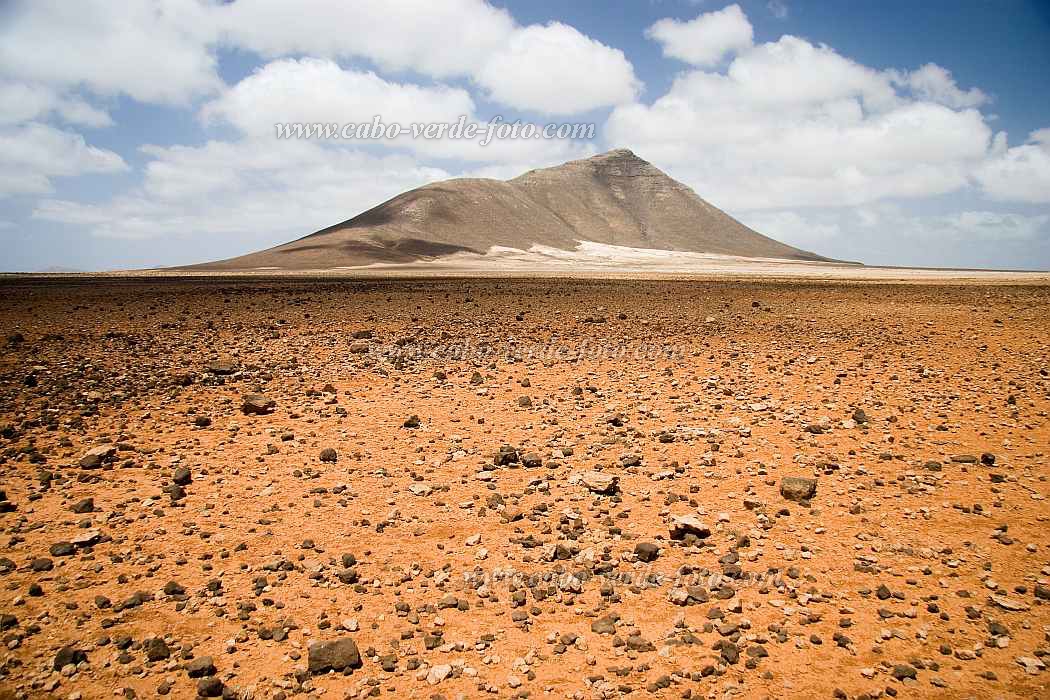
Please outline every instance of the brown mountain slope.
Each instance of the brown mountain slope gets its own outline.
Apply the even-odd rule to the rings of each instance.
[[[232,270],[271,267],[286,269],[320,269],[381,263],[404,263],[462,252],[484,253],[496,245],[526,250],[536,244],[572,251],[582,241],[631,247],[798,260],[827,260],[817,255],[780,243],[746,227],[630,151],[622,149],[550,168],[534,170],[508,181],[484,179],[456,179],[434,183],[403,193],[353,218],[281,246],[227,260],[192,266],[196,269]]]

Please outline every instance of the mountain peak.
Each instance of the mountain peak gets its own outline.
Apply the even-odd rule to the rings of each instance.
[[[664,173],[645,160],[639,157],[631,150],[624,148],[618,148],[603,153],[553,166],[530,171],[508,181],[513,183],[526,184],[532,182],[550,182],[552,178],[573,177],[583,172],[592,173],[602,177],[631,176],[647,175],[655,177],[662,176],[670,181]]]
[[[801,260],[819,260],[823,258],[765,237],[701,199],[695,192],[624,147],[597,155],[526,173],[510,180],[458,179],[432,183],[399,195],[348,220],[273,249],[202,266],[213,269],[241,269],[267,267],[279,269],[320,269],[383,263],[406,263],[458,254],[484,255],[494,248],[528,250],[535,246],[571,251],[584,242],[620,247]]]
[[[643,158],[638,157],[636,153],[628,148],[615,148],[610,151],[593,155],[583,161],[583,163],[592,163],[596,165],[612,165],[627,166],[636,168],[643,167],[653,167],[650,163]]]
[[[627,158],[641,160],[634,152],[626,148],[616,148],[592,157],[596,159],[603,158]]]

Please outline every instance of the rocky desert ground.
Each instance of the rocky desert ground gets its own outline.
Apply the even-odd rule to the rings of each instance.
[[[5,279],[0,300],[0,605],[2,698],[216,697],[255,698],[731,698],[1050,698],[1050,482],[1050,287],[1045,285],[633,280],[327,280],[323,279]]]

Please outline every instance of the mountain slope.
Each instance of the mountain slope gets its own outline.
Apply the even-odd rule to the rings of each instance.
[[[536,244],[573,251],[581,241],[620,246],[755,257],[821,261],[827,259],[768,238],[740,223],[630,151],[621,149],[554,167],[531,171],[511,180],[456,179],[429,184],[397,196],[353,218],[291,242],[270,249],[226,260],[191,267],[195,269],[233,270],[269,267],[285,269],[320,269],[381,263],[403,263],[431,259],[459,252],[485,253],[493,246],[527,249]]]

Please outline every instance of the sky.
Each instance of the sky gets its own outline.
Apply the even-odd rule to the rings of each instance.
[[[826,3],[797,0],[640,0],[514,1],[454,0],[79,0],[0,0],[0,271],[125,269],[185,264],[229,257],[287,241],[346,219],[407,189],[448,177],[504,177],[617,148],[629,148],[755,230],[826,256],[883,265],[1050,270],[1050,1],[1037,0]],[[498,138],[483,146],[478,139],[277,139],[277,122],[361,123],[377,116],[386,124],[520,121],[533,124],[593,123],[594,137],[541,140]]]

